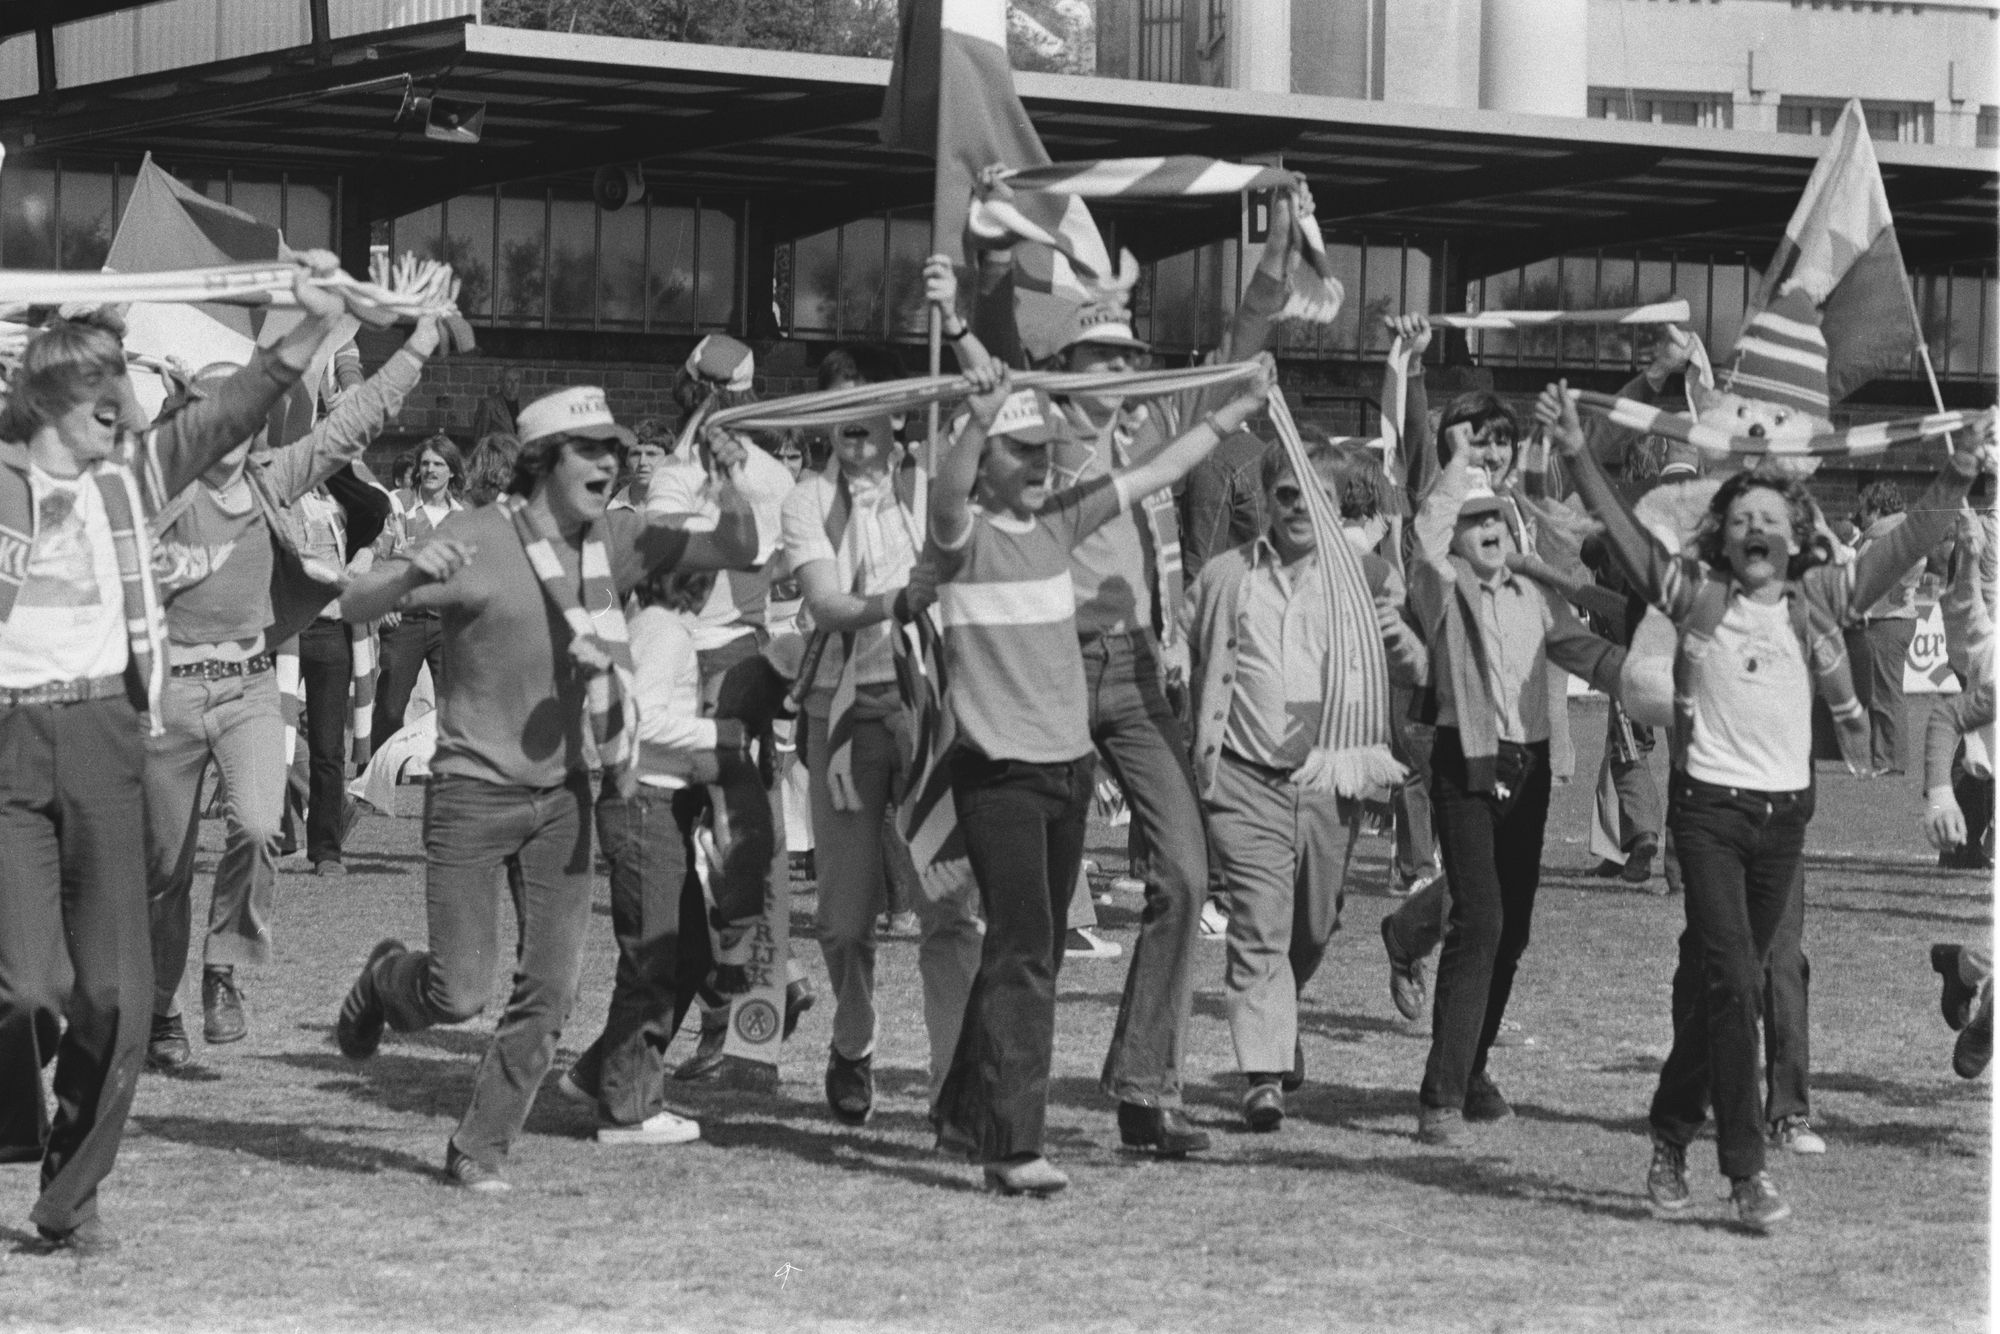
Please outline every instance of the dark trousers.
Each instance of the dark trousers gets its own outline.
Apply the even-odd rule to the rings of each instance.
[[[1766,1088],[1765,1120],[1772,1123],[1788,1116],[1810,1116],[1809,1081],[1810,1061],[1809,1002],[1810,963],[1803,951],[1804,887],[1801,862],[1773,940],[1765,975],[1764,1016],[1763,1022]]]
[[[343,843],[348,722],[351,710],[352,651],[345,622],[323,619],[314,621],[298,637],[300,671],[305,710],[303,731],[308,753],[309,791],[305,850],[310,862],[340,861]]]
[[[1649,1119],[1654,1132],[1671,1143],[1687,1146],[1714,1108],[1721,1171],[1733,1179],[1763,1171],[1765,1159],[1764,1119],[1760,1102],[1758,1030],[1767,963],[1800,879],[1804,833],[1814,806],[1814,792],[1768,793],[1717,787],[1676,773],[1670,780],[1669,817],[1681,860],[1688,928],[1699,950],[1701,984],[1675,987],[1674,1041],[1652,1102]]]
[[[949,760],[956,811],[987,922],[979,971],[972,984],[964,1025],[938,1102],[941,1119],[973,1142],[983,1162],[998,1162],[1042,1154],[1053,1051],[1056,982],[1064,951],[1063,928],[1081,859],[1094,780],[1094,756],[1056,765],[992,759],[963,746]]]
[[[1871,619],[1844,632],[1856,697],[1869,714],[1871,740],[1871,763],[1875,769],[1899,770],[1905,768],[1902,742],[1904,705],[1903,678],[1916,623],[1910,618]]]
[[[1133,846],[1143,852],[1132,871],[1146,886],[1140,926],[1101,1078],[1105,1091],[1122,1102],[1178,1107],[1181,1100],[1181,1058],[1192,1009],[1194,961],[1210,860],[1184,733],[1167,694],[1156,645],[1150,631],[1085,638],[1082,645],[1091,734],[1098,753],[1127,797],[1135,833]]]
[[[140,718],[123,698],[62,705],[0,708],[0,1161],[41,1160],[41,1194],[30,1216],[41,1229],[64,1233],[96,1217],[98,1187],[114,1166],[148,1040],[153,971],[148,920],[142,782],[144,748]],[[55,1115],[49,1121],[42,1094],[41,1069],[54,1057]]]
[[[401,1033],[471,1019],[485,1008],[500,957],[499,928],[504,866],[510,873],[520,932],[511,995],[475,1076],[472,1100],[451,1139],[458,1151],[491,1167],[501,1162],[522,1126],[548,1067],[577,989],[582,946],[590,919],[592,873],[589,780],[579,773],[562,787],[534,788],[496,784],[458,775],[433,775],[427,790],[424,834],[429,947],[379,962],[375,976],[390,1025]]]
[[[1432,799],[1445,877],[1450,886],[1449,914],[1434,986],[1433,1040],[1420,1091],[1421,1104],[1429,1108],[1462,1109],[1470,1082],[1482,1076],[1512,989],[1518,963],[1529,942],[1551,786],[1548,742],[1519,746],[1502,742],[1502,770],[1508,793],[1469,791],[1467,766],[1458,729],[1438,727],[1432,753]]]
[[[1394,869],[1398,887],[1405,889],[1437,872],[1437,846],[1429,790],[1429,761],[1433,742],[1430,727],[1406,721],[1409,711],[1409,690],[1391,688],[1391,732],[1392,752],[1408,769],[1405,779],[1390,792],[1394,832]]]
[[[708,964],[707,935],[697,914],[695,932],[683,932],[683,900],[689,889],[691,811],[676,815],[676,790],[643,786],[633,798],[620,798],[611,786],[600,793],[595,812],[599,842],[609,866],[612,927],[618,951],[614,986],[603,1031],[576,1060],[570,1075],[583,1089],[596,1091],[601,1122],[636,1125],[664,1108],[665,1054]],[[698,905],[699,884],[690,889]]]
[[[1802,865],[1773,939],[1765,976],[1763,1000],[1763,1044],[1766,1099],[1764,1113],[1767,1124],[1792,1116],[1809,1117],[1810,1038],[1808,993],[1811,966],[1802,949],[1803,905],[1803,869]],[[1677,1016],[1690,1011],[1704,983],[1702,954],[1692,925],[1685,927],[1679,939],[1672,988],[1673,1013]]]
[[[443,634],[441,618],[435,612],[407,612],[395,627],[380,633],[379,669],[373,703],[370,754],[380,750],[404,724],[408,702],[421,667],[429,664],[434,692],[442,699],[443,681]]]

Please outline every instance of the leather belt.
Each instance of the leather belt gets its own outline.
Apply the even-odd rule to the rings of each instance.
[[[36,705],[61,705],[123,697],[125,693],[124,676],[120,674],[94,678],[83,678],[23,688],[0,688],[0,708]]]
[[[275,653],[264,652],[243,660],[203,660],[175,665],[170,668],[170,675],[176,679],[196,678],[208,681],[239,677],[273,669],[275,665]]]

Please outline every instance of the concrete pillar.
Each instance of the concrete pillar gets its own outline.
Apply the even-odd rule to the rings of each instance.
[[[1288,94],[1292,91],[1291,14],[1293,0],[1233,0],[1227,44],[1228,85],[1239,90]],[[1305,3],[1319,3],[1323,0],[1301,0]]]
[[[1481,30],[1480,105],[1482,109],[1581,117],[1587,114],[1587,42],[1588,0],[1484,0]]]

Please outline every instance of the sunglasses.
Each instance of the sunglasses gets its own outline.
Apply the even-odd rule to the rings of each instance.
[[[1273,498],[1280,509],[1288,510],[1300,506],[1304,501],[1306,492],[1295,483],[1284,483],[1273,489]],[[1321,487],[1322,492],[1328,499],[1330,503],[1333,499],[1333,494],[1329,488]]]

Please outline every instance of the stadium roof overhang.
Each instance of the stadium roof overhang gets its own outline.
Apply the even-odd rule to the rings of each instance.
[[[14,152],[135,156],[150,149],[166,161],[245,164],[339,173],[362,217],[390,217],[472,189],[521,180],[564,176],[585,184],[598,166],[642,162],[656,189],[776,197],[781,234],[803,235],[879,209],[929,203],[928,161],[880,147],[875,126],[889,67],[881,61],[495,28],[453,20],[0,102],[0,136]],[[1017,86],[1055,160],[1187,152],[1232,157],[1277,153],[1312,180],[1322,220],[1331,228],[1451,242],[1471,276],[1568,250],[1670,244],[1685,249],[1766,254],[1775,243],[1824,144],[1811,138],[1023,73]],[[1905,254],[1912,266],[1995,260],[1997,155],[1984,150],[1883,143],[1877,150]],[[1236,233],[1234,201],[1199,201],[1124,211],[1117,236],[1147,258]],[[406,85],[487,103],[479,144],[440,143],[393,124]]]

